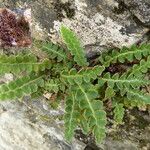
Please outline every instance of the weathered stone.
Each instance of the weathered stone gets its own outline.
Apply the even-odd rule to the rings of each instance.
[[[109,48],[116,47],[120,48],[123,46],[129,46],[140,41],[143,37],[148,31],[148,28],[145,27],[140,25],[135,22],[134,17],[126,7],[121,10],[120,9],[119,7],[121,7],[119,3],[113,0],[101,0],[103,1],[95,0],[97,1],[86,0],[78,1],[80,0],[75,0],[73,4],[76,8],[74,19],[64,18],[61,19],[63,20],[59,21],[58,20],[54,22],[54,28],[57,32],[51,37],[54,42],[58,41],[59,37],[60,37],[59,32],[59,27],[63,24],[74,30],[80,38],[84,46],[89,50],[88,46],[93,46],[92,50],[95,51],[96,50],[102,51]],[[96,45],[96,48],[98,44],[99,48],[99,49],[95,48]]]
[[[18,0],[13,1],[7,0],[3,3],[3,6],[10,6],[10,8],[21,7],[30,7],[32,10],[32,19],[33,23],[32,30],[32,36],[37,39],[49,39],[56,43],[57,42],[61,42],[59,29],[62,23],[63,24],[69,27],[75,31],[81,40],[83,44],[90,52],[94,51],[102,51],[107,49],[116,47],[120,48],[123,46],[129,46],[135,43],[143,41],[143,36],[149,31],[148,27],[140,24],[135,20],[135,15],[139,14],[144,17],[146,22],[148,22],[149,14],[149,8],[148,1],[138,1],[138,5],[134,10],[133,8],[134,13],[128,8],[128,4],[132,5],[134,2],[128,1],[131,3],[126,4],[126,1],[104,0],[98,1],[100,0],[76,0],[64,1],[60,0],[54,1],[55,0],[33,1],[32,2],[28,1]],[[91,50],[91,44],[93,48]],[[143,8],[143,11],[140,10]],[[99,50],[97,47],[98,44]],[[140,6],[144,6],[141,8]],[[87,47],[90,46],[90,48]]]
[[[124,0],[125,6],[126,4],[129,9],[137,18],[138,19],[143,23],[143,25],[150,27],[150,0]]]
[[[9,73],[7,73],[3,76],[0,76],[0,83],[7,83],[13,80],[13,75]]]
[[[84,144],[74,139],[72,143],[70,144],[65,141],[64,136],[64,132],[62,126],[62,122],[56,119],[55,120],[56,116],[59,116],[63,114],[63,110],[53,110],[49,107],[47,102],[41,99],[37,100],[32,100],[34,101],[27,100],[22,103],[23,102],[4,102],[0,104],[0,149],[3,150],[14,150],[12,149],[21,150],[81,150],[85,148]]]

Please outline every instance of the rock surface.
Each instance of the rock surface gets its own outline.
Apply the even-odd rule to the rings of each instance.
[[[70,144],[66,142],[65,143],[62,125],[62,122],[57,119],[56,120],[56,116],[60,116],[64,113],[63,112],[62,110],[56,110],[58,111],[53,110],[49,107],[47,102],[41,99],[37,100],[27,100],[22,103],[23,102],[2,102],[0,105],[0,150],[80,150],[84,149],[85,145],[77,140],[75,140]]]
[[[146,27],[150,27],[150,1],[148,0],[143,0],[145,1],[141,0],[124,0],[124,2],[130,10],[135,17],[138,17],[136,18],[144,24],[142,25],[148,26]]]
[[[80,38],[90,58],[91,57],[100,52],[114,47],[120,48],[123,46],[130,46],[132,44],[150,40],[150,4],[149,0],[41,0],[0,0],[0,7],[5,7],[13,10],[17,8],[31,8],[32,12],[32,37],[39,40],[49,39],[56,43],[57,42],[61,42],[59,29],[61,24],[64,24],[76,32]],[[0,102],[0,150],[45,150],[84,150],[98,150],[98,147],[92,145],[90,141],[85,142],[87,146],[77,140],[70,144],[65,142],[63,131],[63,122],[55,118],[63,114],[63,109],[55,111],[50,109],[48,102],[43,99],[39,99],[37,100],[26,100],[23,102]],[[131,124],[126,124],[119,130],[109,132],[109,136],[103,144],[98,146],[105,150],[118,150],[123,149],[132,150],[137,149],[146,150],[150,149],[149,141],[150,137],[150,122],[148,114],[141,114],[141,118],[134,121],[130,120]],[[10,75],[6,75],[5,77],[1,78],[0,83],[12,80],[14,78]],[[140,121],[144,122],[145,125],[139,128]],[[82,142],[82,138],[79,138]]]
[[[148,41],[149,36],[150,12],[149,0],[87,0],[42,0],[44,1],[34,0],[29,1],[27,0],[13,0],[15,1],[7,0],[1,0],[2,2],[0,5],[0,7],[8,7],[11,9],[22,7],[25,8],[32,8],[32,36],[37,39],[49,39],[56,43],[57,42],[61,42],[59,30],[61,24],[63,24],[74,30],[77,33],[86,49],[87,52],[95,52],[102,51],[107,49],[116,47],[120,48],[123,46],[129,46],[135,43],[144,41]]]

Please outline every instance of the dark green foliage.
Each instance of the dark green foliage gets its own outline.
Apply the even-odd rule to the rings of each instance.
[[[131,88],[136,88],[140,86],[150,84],[150,81],[148,80],[141,79],[137,77],[138,78],[132,77],[134,76],[129,76],[125,73],[123,73],[120,77],[118,73],[117,73],[112,76],[111,76],[109,72],[105,74],[104,73],[103,77],[100,77],[99,80],[99,85],[102,86],[107,82],[108,87],[114,88],[115,85],[119,90],[123,90],[124,88],[128,88],[133,87]]]
[[[13,73],[17,77],[18,75],[22,77],[7,84],[2,84],[0,87],[0,100],[15,99],[20,99],[28,95],[34,96],[41,95],[44,93],[50,92],[53,97],[54,95],[57,101],[64,100],[65,104],[65,112],[64,116],[65,128],[65,136],[67,140],[71,141],[72,138],[77,127],[81,128],[84,134],[92,134],[94,136],[97,143],[101,142],[106,136],[106,127],[107,119],[106,114],[108,109],[107,102],[111,103],[112,111],[114,115],[114,120],[115,124],[122,124],[125,113],[125,109],[128,108],[139,107],[137,108],[146,107],[150,104],[150,95],[146,92],[146,88],[149,86],[150,82],[147,74],[150,67],[150,44],[143,44],[139,46],[134,45],[130,48],[123,47],[120,51],[114,50],[111,52],[103,53],[100,57],[97,65],[89,64],[85,56],[85,52],[74,32],[63,26],[61,29],[61,35],[68,49],[64,50],[58,46],[48,42],[40,43],[37,47],[48,54],[48,58],[41,60],[36,56],[32,54],[21,54],[8,56],[6,55],[0,55],[0,74],[9,73]],[[109,73],[109,67],[115,67],[112,65],[125,65],[129,63],[131,64],[136,62],[136,64],[132,66],[125,72],[121,72]]]
[[[92,131],[92,132],[95,137],[97,142],[101,142],[105,137],[105,133],[106,119],[106,114],[104,110],[102,101],[98,100],[96,100],[98,97],[98,91],[92,86],[94,85],[88,84],[78,84],[78,89],[76,98],[79,102],[78,101],[80,109],[83,111],[83,116],[85,117],[85,121],[84,124],[89,127]]]
[[[24,96],[29,95],[33,93],[37,92],[39,86],[40,87],[44,87],[44,81],[42,77],[44,76],[26,76],[21,78],[20,78],[11,82],[7,84],[2,84],[0,87],[0,100],[14,99],[18,98],[22,98]]]
[[[66,130],[65,133],[65,135],[66,139],[70,141],[72,138],[74,134],[74,130],[76,129],[78,121],[79,115],[80,117],[78,106],[78,102],[76,98],[76,90],[75,92],[73,87],[70,87],[69,94],[66,98],[65,101],[66,99],[66,105],[65,110],[66,112],[64,117]]]
[[[146,60],[144,59],[141,60],[139,64],[135,64],[132,69],[131,68],[128,72],[131,74],[129,75],[133,75],[137,77],[141,77],[142,79],[141,75],[142,76],[149,71],[147,70],[150,69],[150,56],[148,56]]]
[[[141,100],[146,104],[150,104],[150,95],[149,94],[145,94],[144,92],[137,90],[129,89],[125,89],[125,90],[127,93],[127,98],[130,99],[135,99],[141,101]]]
[[[60,91],[63,91],[61,92],[65,91],[65,85],[64,85],[59,82],[62,82],[58,79],[51,79],[47,81],[46,81],[45,85],[45,89],[50,92],[57,93]]]
[[[150,44],[143,44],[138,47],[135,45],[131,46],[131,48],[123,47],[120,51],[114,50],[109,54],[107,53],[103,53],[102,56],[101,55],[99,59],[100,61],[105,67],[109,67],[110,65],[111,64],[116,63],[118,62],[123,63],[127,61],[132,62],[136,59],[139,60],[141,60],[142,57],[147,57],[150,53]]]
[[[105,94],[105,99],[110,99],[108,98],[114,97],[115,93],[114,89],[113,88],[108,86],[106,89]]]
[[[14,56],[14,55],[9,56],[5,55],[0,55],[0,74],[8,73],[10,72],[16,74],[21,73],[19,72],[24,72],[24,71],[28,73],[33,72],[37,72],[45,70],[46,68],[50,68],[51,66],[50,60],[46,59],[40,62],[38,62],[37,57],[32,54],[28,54],[26,55],[18,55]]]
[[[114,113],[114,121],[118,124],[122,124],[123,119],[124,115],[125,112],[123,111],[125,111],[124,106],[122,103],[117,103],[115,104]]]
[[[67,46],[67,47],[70,52],[74,57],[74,61],[80,66],[86,66],[88,64],[85,56],[85,52],[83,48],[80,43],[79,39],[77,37],[74,32],[73,32],[69,29],[63,26],[62,25],[61,30],[62,37]]]
[[[137,77],[136,79],[134,76],[129,76],[125,73],[123,73],[120,77],[118,73],[117,73],[112,76],[111,77],[110,73],[107,73],[105,74],[101,77],[100,77],[98,81],[98,85],[101,87],[104,86],[105,83],[107,83],[108,88],[107,86],[105,93],[105,99],[111,98],[114,97],[116,92],[120,91],[120,93],[123,97],[125,94],[129,95],[127,94],[131,95],[131,94],[127,92],[131,90],[127,90],[130,89],[136,89],[142,86],[144,86],[150,84],[150,81],[148,80],[141,79]]]
[[[82,69],[79,71],[78,71],[74,68],[73,68],[68,72],[63,72],[61,76],[70,84],[74,85],[76,83],[82,84],[83,80],[84,81],[87,83],[91,81],[92,78],[93,80],[97,78],[97,76],[101,75],[102,71],[103,73],[104,67],[100,66],[96,66],[92,68]]]
[[[67,56],[64,50],[58,46],[53,44],[54,43],[43,43],[42,48],[42,50],[46,52],[48,54],[49,58],[53,59],[57,58],[58,63],[59,62],[64,61],[67,59]]]

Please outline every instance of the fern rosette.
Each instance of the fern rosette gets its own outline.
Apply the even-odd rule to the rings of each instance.
[[[119,50],[113,50],[110,52],[103,52],[99,58],[94,60],[94,64],[87,62],[86,53],[75,33],[62,25],[61,30],[61,35],[63,40],[66,45],[66,49],[62,48],[56,44],[49,42],[39,42],[36,46],[47,54],[46,58],[41,59],[34,54],[25,54],[9,55],[0,54],[0,74],[11,73],[14,75],[15,80],[8,83],[2,84],[0,86],[0,100],[21,99],[26,96],[38,95],[39,92],[41,96],[47,92],[55,96],[56,100],[58,99],[64,100],[65,106],[64,123],[65,121],[65,137],[69,142],[74,136],[75,130],[80,127],[84,134],[89,134],[94,136],[97,143],[102,142],[106,136],[106,125],[110,112],[107,112],[107,107],[112,110],[114,117],[114,123],[118,125],[123,123],[126,109],[136,107],[140,108],[142,106],[147,107],[150,103],[150,96],[148,92],[148,87],[150,83],[148,73],[150,66],[150,44],[141,44],[140,46],[134,45],[129,48],[125,47]],[[111,73],[108,67],[113,67],[120,64],[128,68],[124,71],[118,71]],[[110,106],[106,103],[110,102]]]

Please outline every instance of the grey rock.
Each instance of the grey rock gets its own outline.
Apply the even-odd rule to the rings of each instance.
[[[130,142],[132,141],[127,140],[119,141],[120,140],[116,141],[118,140],[113,140],[109,138],[110,139],[107,139],[104,147],[103,148],[103,149],[107,149],[110,150],[108,149],[115,150],[122,150],[120,149],[127,150],[138,150],[137,146],[138,147],[135,143]]]
[[[125,5],[127,5],[127,6],[130,10],[137,18],[138,19],[146,26],[150,27],[150,0],[124,0]]]
[[[20,150],[80,150],[84,149],[85,145],[77,140],[74,139],[72,143],[67,143],[64,138],[64,131],[61,123],[56,119],[56,115],[58,116],[62,115],[63,110],[59,110],[55,111],[50,109],[48,105],[48,104],[45,100],[39,99],[37,100],[26,100],[22,102],[1,102],[0,105],[0,150],[15,150],[13,149]]]
[[[133,14],[125,7],[127,6],[120,6],[120,3],[114,0],[103,0],[99,1],[99,0],[94,1],[88,0],[76,0],[72,2],[75,8],[75,12],[76,12],[73,18],[72,19],[65,17],[64,19],[63,17],[61,21],[58,20],[54,21],[54,35],[52,35],[52,39],[55,43],[57,41],[61,42],[59,31],[59,27],[63,24],[75,31],[80,38],[83,45],[84,46],[89,50],[90,48],[91,52],[93,52],[98,51],[103,51],[110,48],[120,48],[123,46],[130,46],[135,43],[137,43],[142,40],[144,35],[149,31],[148,27],[143,26],[135,21]],[[97,49],[97,45],[99,46],[99,50]],[[91,50],[91,45],[93,47]],[[89,49],[88,46],[90,47]]]
[[[62,43],[60,36],[60,26],[63,24],[67,26],[76,32],[82,43],[88,50],[90,49],[90,54],[95,53],[95,48],[97,52],[98,51],[103,51],[107,49],[114,48],[120,48],[123,46],[130,46],[136,43],[148,40],[149,35],[147,35],[149,28],[147,25],[149,24],[149,5],[148,0],[136,0],[132,1],[120,0],[74,0],[66,1],[59,0],[55,1],[55,0],[32,1],[16,0],[15,1],[5,0],[0,6],[4,6],[13,9],[19,7],[27,7],[32,9],[32,34],[33,38],[42,40],[46,39],[50,39],[55,43]],[[135,20],[135,17],[142,22],[144,23],[142,24]],[[134,6],[137,1],[137,5],[135,8]],[[91,49],[91,44],[93,48]],[[97,48],[99,45],[99,49]]]

